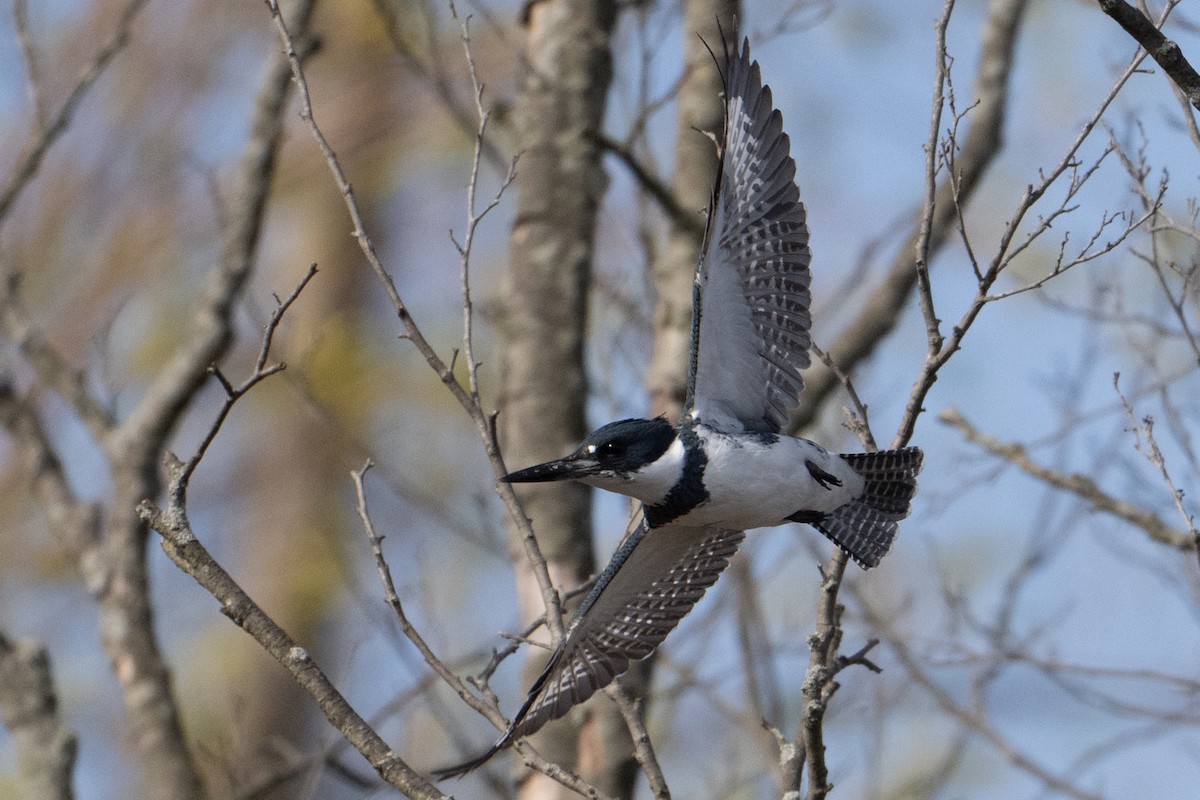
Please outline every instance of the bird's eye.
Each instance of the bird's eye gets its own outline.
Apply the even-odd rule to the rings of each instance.
[[[623,443],[616,441],[610,441],[602,444],[598,449],[599,455],[606,456],[616,456],[622,454],[625,449]]]

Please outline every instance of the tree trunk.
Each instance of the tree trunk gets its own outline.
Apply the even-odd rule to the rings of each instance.
[[[731,48],[737,46],[739,6],[738,0],[688,0],[685,11],[685,76],[680,86],[673,195],[681,209],[694,210],[701,221],[709,203],[718,163],[715,144],[700,132],[719,133],[723,127],[722,75],[711,53],[721,56],[723,35]],[[646,379],[653,415],[663,414],[677,422],[685,399],[692,312],[692,284],[703,238],[693,230],[673,224],[664,255],[653,271],[657,300],[654,322],[654,348]]]
[[[527,5],[524,76],[516,99],[517,148],[521,154],[517,177],[517,213],[510,239],[510,266],[504,290],[504,312],[500,328],[502,351],[501,437],[507,463],[515,468],[562,456],[586,434],[585,408],[587,389],[584,354],[595,220],[607,183],[600,152],[588,134],[601,126],[611,74],[610,38],[616,7],[611,0],[545,0]],[[588,489],[575,483],[526,486],[520,492],[526,512],[534,522],[553,582],[560,590],[576,586],[594,571]],[[533,737],[533,745],[551,761],[575,765],[580,720],[586,711],[577,711]],[[515,530],[509,532],[522,620],[531,621],[544,613],[541,596]],[[563,787],[539,775],[525,780],[520,793],[524,799],[566,796]],[[540,672],[546,653],[534,650],[525,669],[527,684]]]
[[[671,189],[679,208],[695,211],[697,221],[702,221],[709,203],[718,165],[716,147],[702,132],[720,133],[723,126],[724,105],[720,69],[708,48],[719,55],[723,35],[732,45],[737,43],[738,0],[689,0],[685,8],[684,33],[685,73],[679,89],[675,171]],[[692,318],[692,284],[703,240],[697,229],[673,223],[662,258],[653,266],[653,280],[657,296],[653,327],[653,352],[645,378],[650,400],[649,416],[665,415],[673,424],[679,421],[685,400]],[[638,773],[627,728],[616,709],[609,707],[599,714],[595,727],[604,745],[596,749],[610,755],[609,781],[590,776],[594,785],[616,797],[631,798]],[[654,655],[633,665],[620,681],[632,695],[648,700],[655,659]]]

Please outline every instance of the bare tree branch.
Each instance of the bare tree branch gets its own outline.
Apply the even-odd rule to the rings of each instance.
[[[796,749],[804,751],[808,773],[808,800],[823,800],[831,790],[825,756],[824,721],[829,701],[840,686],[833,678],[837,671],[836,664],[842,637],[841,618],[843,607],[838,600],[838,594],[848,561],[845,551],[836,548],[823,574],[818,602],[816,629],[809,637],[810,661],[802,687],[803,705],[801,730],[797,738]],[[798,792],[799,784],[793,787],[785,786]]]
[[[444,794],[406,764],[352,708],[304,648],[300,646],[261,609],[213,558],[195,536],[188,519],[187,496],[189,482],[210,444],[220,430],[234,405],[260,382],[283,369],[283,363],[268,363],[274,334],[283,316],[315,273],[315,266],[309,269],[296,288],[285,300],[277,302],[276,310],[265,328],[259,355],[250,375],[235,388],[220,372],[213,372],[226,391],[227,400],[214,419],[194,454],[185,463],[169,453],[166,459],[168,505],[164,510],[147,498],[137,504],[137,516],[162,536],[162,547],[169,558],[220,602],[222,612],[248,633],[292,674],[298,684],[312,696],[326,718],[368,761],[385,781],[415,798],[446,798]]]
[[[947,31],[954,6],[954,0],[946,0],[936,26],[936,51],[937,55],[929,135],[925,148],[926,157],[924,179],[925,192],[922,212],[915,243],[915,274],[920,308],[925,321],[929,354],[940,351],[943,340],[933,298],[929,271],[932,245],[934,241],[934,220],[937,209],[938,191],[937,177],[940,160],[941,122],[946,103],[945,93],[951,81],[950,60],[947,43]],[[951,169],[948,175],[948,184],[953,192],[953,204],[959,215],[958,221],[961,225],[961,208],[964,201],[958,180]]]
[[[376,564],[384,590],[385,599],[393,611],[402,633],[416,648],[434,673],[456,692],[462,700],[474,710],[486,717],[501,730],[507,726],[507,722],[494,702],[486,703],[476,698],[463,681],[438,657],[409,620],[404,610],[402,602],[395,589],[390,570],[382,549],[383,537],[376,532],[368,513],[363,477],[373,465],[368,461],[360,470],[351,472],[357,498],[357,511],[371,545]]]
[[[468,18],[461,21],[461,39],[471,81],[475,103],[476,123],[471,169],[467,187],[466,218],[466,232],[463,241],[459,242],[451,230],[451,238],[460,256],[460,276],[462,291],[463,333],[462,338],[464,354],[467,360],[468,390],[474,405],[480,407],[478,364],[474,357],[474,309],[471,293],[470,268],[472,247],[479,224],[499,204],[503,194],[515,179],[518,157],[513,158],[503,179],[492,198],[481,210],[477,210],[476,198],[481,158],[485,151],[488,127],[491,117],[483,106],[483,87],[478,78],[471,48]]]
[[[979,102],[972,116],[972,124],[958,157],[956,175],[943,178],[936,191],[930,227],[926,235],[927,249],[924,261],[929,264],[953,232],[958,220],[958,208],[968,204],[982,177],[1000,150],[1008,103],[1008,91],[1019,25],[1028,4],[1027,0],[991,0],[985,25],[975,91]],[[914,268],[914,259],[923,224],[919,221],[858,315],[827,349],[831,357],[846,373],[852,373],[857,364],[872,353],[879,342],[892,331],[905,307],[905,301],[917,280],[918,270]],[[827,370],[809,370],[801,406],[793,419],[793,429],[801,430],[814,421],[829,395],[837,386],[837,377]]]
[[[468,390],[462,386],[447,363],[440,357],[418,327],[389,273],[379,258],[372,240],[366,230],[364,220],[352,187],[334,151],[315,120],[311,97],[294,36],[281,14],[278,0],[268,0],[268,6],[274,19],[297,86],[301,105],[301,117],[306,123],[323,156],[344,200],[354,228],[352,232],[373,272],[383,288],[405,331],[405,338],[409,340],[475,424],[494,472],[498,476],[507,473],[500,451],[492,418],[472,399]],[[499,483],[496,490],[511,516],[523,529],[522,542],[536,578],[546,608],[549,628],[557,636],[561,636],[562,628],[560,600],[546,569],[546,563],[526,517],[511,487],[504,483]]]
[[[938,205],[939,196],[961,197],[959,183],[948,180],[935,188],[936,162],[934,151],[939,135],[944,88],[949,77],[945,38],[955,0],[946,0],[937,25],[937,65],[931,126],[931,140],[927,143],[926,196],[925,210],[911,239],[912,251],[906,247],[868,305],[871,314],[860,315],[854,338],[861,350],[848,364],[836,355],[821,353],[822,359],[847,369],[891,330],[899,316],[903,301],[913,282],[917,282],[932,354],[942,343],[929,286],[928,266],[932,251],[944,241],[953,218],[947,215],[946,206],[958,206],[947,197]],[[816,630],[810,637],[810,661],[803,686],[804,712],[793,752],[803,752],[808,772],[808,800],[823,800],[830,791],[824,741],[824,722],[829,700],[838,687],[835,677],[842,634],[840,623],[842,608],[838,596],[848,561],[847,553],[836,547],[822,575],[821,592],[818,600]],[[980,115],[973,130],[974,173],[968,185],[973,186],[997,151],[1007,96],[1006,84],[1017,27],[1025,2],[993,2],[987,30],[1001,33],[985,42],[979,85],[989,90],[986,107],[991,115]],[[813,420],[824,398],[829,395],[842,371],[830,368],[819,386],[807,385],[804,404],[793,424],[802,425]],[[910,405],[907,434],[904,421],[894,443],[900,447],[908,441],[916,415]],[[793,784],[784,784],[785,791],[800,792],[800,773],[796,770]],[[850,332],[844,332],[831,349],[843,347]],[[790,776],[795,759],[789,757],[782,762]],[[860,437],[867,443],[875,441],[868,428]],[[886,308],[874,307],[876,299],[889,304]],[[860,404],[864,429],[866,424],[865,408]],[[996,77],[989,71],[996,68],[1004,70]],[[915,266],[907,260],[915,256]]]
[[[762,725],[775,741],[778,751],[777,761],[781,788],[781,800],[800,800],[800,790],[806,758],[804,747],[804,736],[797,735],[794,740],[790,740],[778,729],[764,719]]]
[[[28,24],[28,0],[13,0],[13,13],[15,33],[24,63],[26,72],[26,93],[33,112],[32,130],[38,134],[44,132],[46,125],[45,110],[43,106],[41,83],[41,73]]]
[[[96,398],[85,371],[70,366],[67,361],[30,320],[20,300],[21,275],[11,274],[0,278],[0,328],[7,339],[16,345],[25,361],[33,368],[42,382],[53,390],[69,404],[95,439],[100,442],[111,432],[116,422],[112,411]]]
[[[992,454],[1007,461],[1025,472],[1054,487],[1071,493],[1090,503],[1094,509],[1119,518],[1143,530],[1152,540],[1183,551],[1193,551],[1196,547],[1193,537],[1168,525],[1156,514],[1106,493],[1089,476],[1082,474],[1066,474],[1042,465],[1030,458],[1023,445],[1001,441],[978,430],[957,409],[947,408],[937,415],[940,421],[959,430],[967,440],[979,445]]]
[[[14,203],[39,172],[43,159],[53,145],[69,127],[76,110],[116,55],[126,46],[132,25],[138,14],[146,4],[148,0],[132,0],[123,10],[118,20],[117,30],[84,70],[67,98],[47,123],[34,125],[32,139],[24,146],[22,157],[0,192],[0,228],[7,218]]]
[[[240,386],[234,387],[216,365],[210,366],[208,372],[214,376],[224,389],[226,398],[213,423],[202,439],[195,452],[183,466],[181,479],[176,485],[185,490],[190,479],[236,403],[261,381],[283,370],[286,365],[282,362],[267,364],[274,335],[285,314],[317,273],[317,265],[313,263],[289,296],[282,301],[276,296],[276,307],[265,326],[259,352],[251,376]],[[181,503],[186,499],[179,497]]]
[[[0,631],[0,717],[12,736],[17,760],[17,788],[20,796],[26,800],[69,800],[73,799],[72,781],[77,749],[76,735],[61,722],[58,713],[58,702],[50,671],[49,657],[45,648],[28,640],[12,642]]]
[[[1183,54],[1177,43],[1163,35],[1159,27],[1180,0],[1171,0],[1166,5],[1157,26],[1140,10],[1121,0],[1098,0],[1100,8],[1113,19],[1155,60],[1168,76],[1185,95],[1193,107],[1200,111],[1200,76]]]
[[[155,636],[145,557],[146,519],[137,512],[138,503],[158,495],[160,486],[157,466],[167,440],[207,376],[209,366],[217,362],[232,342],[232,309],[251,273],[282,132],[282,113],[288,93],[290,72],[286,60],[275,56],[257,95],[250,136],[234,180],[234,196],[228,207],[221,255],[183,344],[157,374],[132,412],[101,441],[112,465],[114,496],[104,527],[105,561],[110,571],[97,593],[101,611],[101,638],[124,690],[127,709],[154,786],[173,797],[188,798],[202,796],[201,782],[185,739],[166,666]],[[296,28],[306,32],[313,0],[298,0],[289,11]]]
[[[1170,473],[1164,457],[1157,443],[1154,433],[1154,422],[1152,417],[1144,416],[1139,423],[1130,404],[1121,393],[1119,386],[1119,373],[1113,376],[1113,386],[1119,397],[1136,439],[1135,447],[1156,469],[1169,492],[1175,508],[1187,527],[1187,536],[1190,540],[1191,548],[1197,551],[1197,557],[1200,558],[1200,530],[1197,530],[1193,516],[1184,506],[1184,492],[1176,484]]]
[[[1078,800],[1101,800],[1099,795],[1085,791],[1065,777],[1056,775],[1010,741],[994,726],[981,709],[962,705],[929,675],[921,660],[903,639],[892,631],[887,620],[869,603],[861,602],[864,616],[876,630],[880,631],[908,675],[932,697],[942,711],[989,744],[993,749],[1014,766],[1037,780],[1047,789]],[[852,588],[861,601],[863,595]]]
[[[826,352],[814,343],[809,350],[837,377],[852,406],[844,409],[846,418],[843,424],[850,430],[869,451],[877,450],[878,446],[870,427],[868,406],[859,396],[852,380],[829,356]]]
[[[506,161],[491,140],[482,140],[477,135],[480,87],[472,74],[475,105],[474,110],[461,100],[439,55],[435,9],[427,2],[418,3],[421,20],[424,26],[425,38],[429,53],[427,59],[423,59],[409,40],[415,27],[408,15],[402,22],[395,3],[384,0],[372,0],[372,4],[383,23],[385,31],[394,48],[415,76],[424,82],[440,100],[453,121],[467,135],[475,137],[479,154],[495,167],[503,169]]]
[[[18,396],[10,376],[4,375],[0,377],[0,421],[9,432],[36,501],[47,518],[52,534],[63,549],[77,557],[87,585],[98,585],[104,581],[104,570],[98,559],[85,557],[100,543],[101,507],[97,504],[82,501],[71,488],[60,459],[49,441],[39,413],[28,399]]]
[[[164,552],[179,568],[192,577],[221,603],[221,612],[248,633],[287,670],[314,699],[326,719],[359,751],[386,782],[414,798],[447,798],[443,793],[407,765],[347,702],[306,650],[289,637],[241,588],[236,582],[212,557],[191,531],[185,509],[173,502],[164,510],[145,500],[138,509],[142,519],[161,534]],[[172,497],[183,495],[183,488],[178,485],[183,475],[182,463],[171,457],[167,465]]]
[[[102,534],[93,547],[95,511],[72,501],[54,457],[31,414],[13,418],[27,447],[43,466],[35,485],[52,521],[73,514],[80,520],[65,537],[80,548],[72,551],[99,605],[101,640],[123,689],[130,725],[142,755],[149,784],[164,797],[193,798],[202,796],[202,785],[183,733],[166,666],[154,632],[145,561],[146,526],[134,511],[138,501],[158,494],[156,462],[170,434],[205,377],[207,368],[229,345],[233,303],[249,275],[281,130],[280,117],[288,86],[288,66],[282,61],[270,74],[258,98],[251,138],[241,168],[221,259],[214,271],[209,290],[184,345],[155,379],[134,410],[119,425],[92,395],[84,372],[70,368],[23,317],[11,293],[0,302],[0,315],[7,335],[20,344],[23,353],[45,383],[65,397],[104,448],[111,465],[115,494],[102,521]],[[45,152],[67,127],[78,104],[128,38],[130,27],[143,1],[127,4],[114,39],[103,49],[29,151],[0,198],[0,220],[37,171]],[[299,3],[295,23],[305,27],[311,3]]]
[[[151,460],[157,460],[166,432],[176,424],[198,387],[206,380],[208,367],[219,361],[232,340],[232,310],[250,275],[254,262],[284,124],[283,113],[287,101],[291,74],[287,60],[276,54],[269,63],[265,79],[258,93],[249,137],[236,173],[225,217],[226,223],[219,262],[210,274],[204,297],[193,320],[187,342],[159,372],[134,411],[123,422],[107,446],[117,453],[138,445]],[[306,34],[314,0],[296,0],[289,9],[292,24],[300,33],[298,59],[310,54],[313,44]]]
[[[1040,181],[1027,187],[1010,219],[1006,223],[986,269],[975,263],[978,285],[976,295],[947,337],[930,337],[928,351],[920,373],[912,388],[895,442],[896,447],[908,441],[923,409],[924,401],[942,368],[961,347],[964,338],[986,305],[1003,296],[990,294],[992,287],[1017,256],[1047,232],[1055,219],[1075,209],[1072,200],[1111,151],[1106,149],[1090,167],[1081,167],[1076,154],[1090,136],[1117,95],[1134,73],[1145,55],[1134,58],[1115,82],[1092,116],[1086,121],[1060,161],[1051,169],[1042,173]],[[1066,191],[1058,204],[1040,217],[1031,230],[1018,240],[1022,223],[1038,203],[1065,175],[1069,176]],[[1121,241],[1153,214],[1149,212],[1142,217],[1129,222],[1117,238]],[[1091,260],[1086,246],[1080,257],[1070,263],[1077,264]],[[955,203],[962,191],[953,180]],[[967,231],[960,228],[960,235],[967,241]],[[947,149],[952,152],[954,148],[952,142]]]
[[[651,793],[658,800],[670,800],[671,795],[644,722],[644,700],[633,695],[624,685],[621,679],[610,684],[605,691],[614,702],[622,715],[633,741],[635,756],[647,779]]]
[[[610,137],[602,131],[592,131],[587,135],[608,152],[613,154],[626,166],[637,182],[641,189],[656,201],[673,225],[698,242],[702,238],[705,226],[703,217],[698,213],[699,209],[687,207],[677,200],[675,194],[656,176],[652,174],[647,167],[627,145]]]

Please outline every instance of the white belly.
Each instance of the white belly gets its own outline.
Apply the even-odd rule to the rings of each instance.
[[[750,437],[731,437],[699,426],[698,432],[709,455],[703,480],[710,499],[678,519],[679,524],[696,525],[715,525],[737,529],[774,526],[787,522],[788,517],[800,511],[828,513],[861,496],[865,482],[842,458],[807,440],[782,436],[772,443]],[[806,461],[841,481],[840,487],[827,480],[824,486],[813,476]]]

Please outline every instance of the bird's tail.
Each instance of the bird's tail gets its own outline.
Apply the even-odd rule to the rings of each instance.
[[[864,569],[875,567],[890,548],[900,521],[909,514],[911,500],[917,489],[916,478],[922,466],[923,454],[919,448],[912,447],[898,450],[841,455],[866,481],[863,495],[812,524],[844,550]]]

